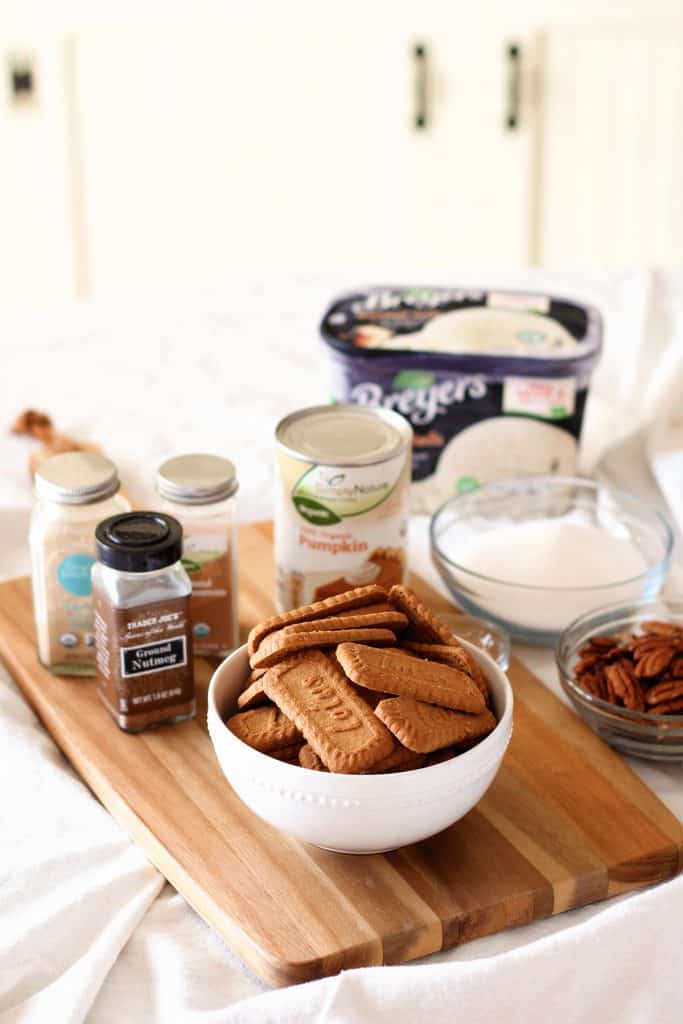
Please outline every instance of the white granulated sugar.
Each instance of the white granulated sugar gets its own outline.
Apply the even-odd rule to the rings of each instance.
[[[614,536],[592,524],[577,522],[567,517],[506,524],[482,534],[444,544],[444,551],[456,564],[485,577],[475,581],[461,576],[457,568],[453,571],[480,608],[487,614],[520,630],[553,633],[561,631],[574,619],[602,604],[621,601],[625,603],[641,596],[641,582],[637,578],[647,571],[647,564],[641,552],[625,537]],[[551,595],[534,587],[554,588]],[[608,585],[609,591],[592,590]],[[505,584],[518,584],[519,590]]]
[[[595,526],[553,519],[506,525],[473,539],[465,549],[453,553],[455,560],[469,570],[517,584],[546,587],[586,587],[607,585],[631,579],[645,572],[648,567],[641,552],[628,540],[613,536]]]

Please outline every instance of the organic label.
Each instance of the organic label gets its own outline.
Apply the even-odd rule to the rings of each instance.
[[[293,501],[297,510],[302,517],[314,525],[324,526],[337,524],[341,522],[341,518],[328,508],[313,499],[295,493],[293,496]]]
[[[376,465],[345,468],[315,465],[306,471],[295,484],[292,493],[292,501],[300,516],[309,523],[318,527],[336,526],[345,518],[363,514],[380,505],[391,493],[405,464],[405,455]]]
[[[80,553],[66,556],[60,563],[57,569],[57,578],[62,588],[70,594],[80,597],[88,597],[91,593],[91,570],[95,560],[92,556]]]
[[[197,523],[187,523],[185,527],[182,562],[192,582],[192,594],[190,604],[193,634],[196,639],[195,653],[214,655],[234,647],[236,643],[231,553],[228,532],[200,528]]]

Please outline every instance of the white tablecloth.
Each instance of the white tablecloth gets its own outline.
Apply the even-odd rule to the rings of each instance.
[[[411,966],[367,969],[295,988],[269,992],[163,879],[77,778],[0,667],[0,1022],[165,1021],[462,1021],[663,1022],[680,1022],[683,997],[681,942],[683,879],[478,941]],[[62,430],[98,441],[117,462],[130,491],[151,503],[153,471],[160,458],[176,450],[207,449],[232,455],[239,466],[242,519],[269,516],[272,426],[285,410],[325,399],[324,364],[316,340],[316,323],[329,295],[355,281],[288,281],[233,283],[222,296],[199,296],[179,304],[177,297],[38,312],[0,321],[1,411],[5,423],[27,405],[49,410]],[[546,287],[595,302],[607,314],[607,353],[596,376],[586,424],[585,464],[644,492],[656,493],[644,456],[644,435],[633,432],[675,411],[683,380],[683,275],[634,271],[583,278],[538,274],[498,275],[487,284]],[[31,442],[0,436],[0,574],[7,576],[27,570],[25,533],[31,496],[25,464]],[[683,820],[683,770],[632,762],[637,772]],[[411,552],[414,568],[429,576],[424,522],[414,522]],[[522,655],[547,684],[557,690],[549,653],[524,649]],[[452,280],[482,283],[454,274]]]

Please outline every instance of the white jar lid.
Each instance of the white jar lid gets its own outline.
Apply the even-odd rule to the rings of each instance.
[[[167,500],[187,504],[207,504],[228,498],[234,495],[238,488],[235,466],[231,461],[223,457],[207,454],[188,454],[166,460],[159,468],[157,475],[157,488],[161,496]]]
[[[39,498],[62,504],[78,505],[93,503],[114,495],[120,486],[116,466],[107,458],[95,452],[67,452],[50,457],[41,463],[35,474],[35,490]]]

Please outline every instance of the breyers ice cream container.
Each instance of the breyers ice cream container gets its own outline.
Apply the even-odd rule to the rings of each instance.
[[[438,287],[384,287],[363,289],[337,298],[324,316],[320,330],[330,358],[332,400],[394,410],[408,419],[414,431],[412,462],[412,508],[430,512],[449,497],[477,488],[481,483],[511,475],[541,473],[571,474],[576,471],[577,451],[591,374],[601,352],[603,319],[594,307],[548,295]]]

